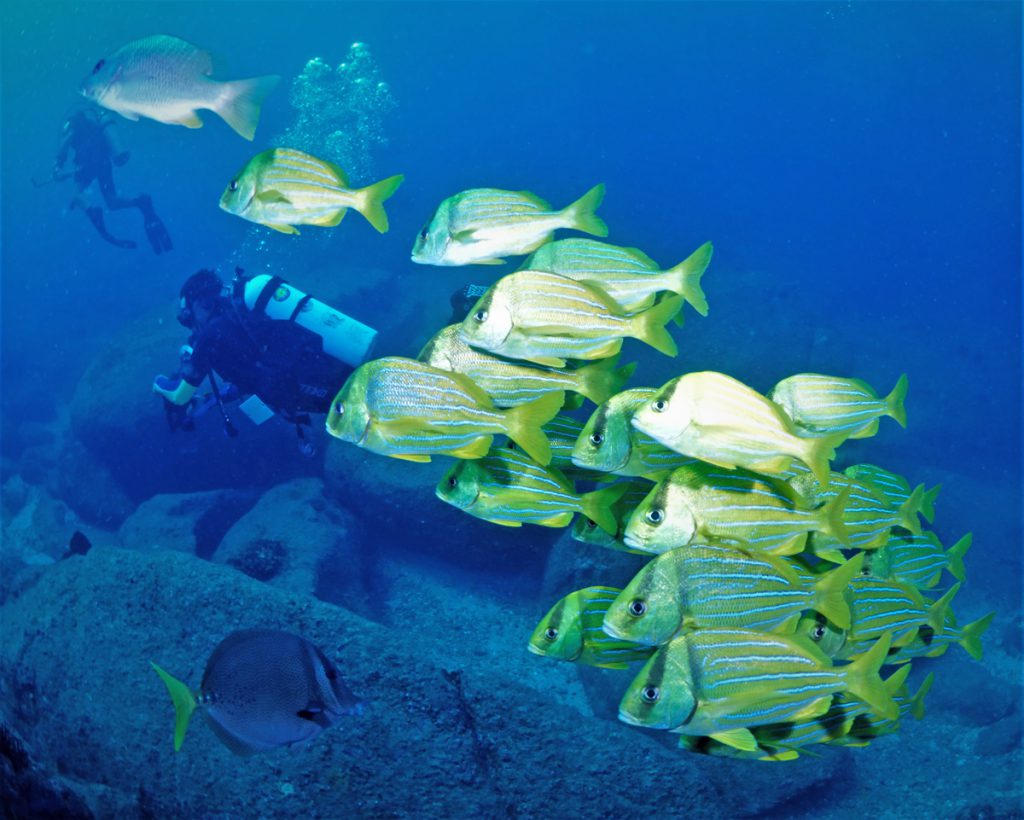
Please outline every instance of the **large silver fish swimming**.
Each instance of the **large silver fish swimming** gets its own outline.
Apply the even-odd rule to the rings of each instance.
[[[251,629],[232,632],[214,650],[207,663],[199,690],[195,692],[155,664],[151,664],[167,687],[176,710],[175,751],[180,750],[192,713],[200,707],[217,737],[236,754],[245,755],[310,741],[345,715],[359,713],[362,705],[342,681],[336,667],[317,646],[301,636],[278,630]]]
[[[162,123],[198,128],[204,125],[196,112],[204,109],[213,111],[246,140],[253,140],[263,100],[277,85],[280,77],[271,75],[236,81],[211,80],[213,66],[210,54],[183,40],[169,35],[152,35],[126,44],[97,62],[89,76],[82,82],[81,93],[88,99],[131,120],[146,117]]]

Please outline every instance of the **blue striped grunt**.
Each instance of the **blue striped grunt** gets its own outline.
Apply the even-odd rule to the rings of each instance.
[[[577,466],[627,476],[664,477],[665,472],[694,462],[691,458],[673,451],[631,426],[632,412],[651,398],[656,392],[653,388],[633,388],[616,394],[599,405],[582,429],[573,449],[572,460]]]
[[[935,602],[926,601],[915,587],[900,582],[861,575],[851,579],[848,598],[851,612],[851,625],[846,634],[846,641],[841,657],[853,657],[861,652],[882,634],[891,634],[894,646],[901,646],[911,641],[920,627],[928,626],[937,633],[942,633],[948,605],[960,588],[958,583]]]
[[[749,752],[758,748],[750,727],[790,721],[826,713],[835,693],[846,691],[867,704],[873,712],[893,720],[899,712],[878,674],[890,645],[889,635],[883,637],[862,657],[848,665],[837,667],[815,646],[790,637],[750,630],[707,628],[685,633],[659,649],[631,683],[620,704],[619,718],[628,724],[705,736]]]
[[[812,507],[784,482],[739,469],[731,471],[699,462],[676,469],[656,485],[630,518],[623,537],[628,546],[657,554],[676,547],[697,543],[733,544],[785,555],[800,553],[811,530],[828,532],[841,540],[846,536],[843,520],[847,489],[823,505]]]
[[[614,533],[616,525],[610,507],[625,491],[625,485],[614,485],[591,493],[577,494],[573,485],[557,468],[542,466],[521,451],[498,445],[480,460],[461,461],[448,470],[437,485],[436,496],[474,516],[494,523],[516,527],[526,523],[552,527],[564,527],[570,524],[575,513],[581,513],[592,519],[608,532]]]
[[[573,524],[571,534],[574,539],[580,542],[640,555],[647,555],[647,553],[628,547],[622,539],[625,523],[636,507],[649,492],[650,485],[643,481],[636,480],[624,482],[626,489],[623,494],[611,507],[616,524],[616,530],[614,534],[607,532],[591,519],[584,516],[577,517]]]
[[[836,745],[857,746],[864,746],[878,737],[894,733],[899,729],[900,721],[910,715],[920,721],[924,716],[924,699],[934,683],[934,672],[930,672],[924,679],[916,692],[912,696],[905,684],[893,695],[899,711],[898,719],[886,719],[867,713],[858,714],[847,734],[831,742]]]
[[[664,325],[675,316],[682,304],[682,298],[673,296],[640,313],[628,316],[598,287],[551,273],[522,270],[503,277],[480,298],[461,325],[461,337],[470,345],[503,356],[555,367],[564,367],[567,359],[597,359],[618,354],[624,337],[637,338],[669,356],[677,355],[678,347]]]
[[[843,471],[847,476],[869,484],[887,499],[890,505],[895,508],[902,507],[913,493],[909,483],[905,477],[872,464],[856,464]],[[943,485],[939,484],[929,489],[923,491],[919,511],[929,523],[933,523],[935,515],[934,504]]]
[[[945,653],[951,644],[959,644],[974,660],[981,660],[983,656],[981,638],[990,625],[996,612],[992,612],[960,628],[951,609],[947,609],[943,632],[939,635],[929,626],[922,626],[910,642],[890,652],[887,663],[892,664],[905,663],[919,657],[937,657]]]
[[[625,669],[633,662],[647,659],[654,652],[653,648],[611,638],[601,630],[601,624],[608,605],[620,591],[616,588],[595,586],[573,592],[558,601],[539,623],[530,638],[528,649],[535,654],[596,667],[616,669]]]
[[[433,367],[466,375],[487,393],[497,407],[509,407],[533,401],[548,392],[561,390],[579,393],[598,405],[620,390],[635,368],[635,363],[619,368],[617,356],[574,369],[541,367],[502,358],[469,346],[459,335],[459,325],[449,325],[438,332],[424,347],[417,358]]]
[[[489,397],[466,376],[440,370],[415,360],[398,357],[386,357],[361,364],[349,377],[333,401],[326,423],[328,432],[336,437],[378,453],[412,461],[430,461],[430,455],[443,453],[463,458],[478,458],[487,454],[494,433],[505,433],[535,459],[545,465],[550,459],[550,444],[540,428],[558,412],[564,400],[564,392],[552,392],[530,403],[504,410],[495,408]]]
[[[889,416],[905,428],[907,423],[904,405],[908,384],[906,374],[902,375],[889,395],[881,400],[871,386],[859,379],[807,373],[791,376],[779,382],[767,395],[783,408],[799,429],[815,436],[843,433],[851,439],[871,437],[877,433],[880,417]]]
[[[522,269],[545,271],[596,284],[627,313],[639,312],[653,306],[657,293],[668,291],[683,297],[701,316],[707,316],[708,306],[701,284],[701,279],[711,259],[713,248],[710,242],[704,243],[685,260],[665,271],[639,249],[618,246],[586,238],[570,238],[546,243],[532,253],[523,264]]]
[[[834,456],[834,449],[846,439],[845,432],[819,438],[803,438],[798,436],[792,421],[778,405],[737,380],[719,372],[705,371],[686,374],[666,383],[653,398],[634,412],[632,422],[634,427],[677,452],[727,468],[741,467],[771,475],[783,474],[794,458],[806,463],[823,487],[829,486],[829,460]]]
[[[826,655],[834,660],[845,659],[844,650],[846,643],[847,630],[829,622],[827,618],[818,613],[811,612],[804,615],[797,624],[795,634],[801,638],[815,644]]]
[[[863,557],[859,554],[844,565],[809,582],[801,578],[783,558],[735,547],[694,545],[675,548],[662,554],[646,564],[610,606],[604,622],[605,631],[617,638],[653,645],[665,644],[685,628],[732,627],[789,633],[794,631],[803,611],[815,609],[841,628],[850,627],[850,611],[845,599],[848,583],[861,569]]]
[[[608,234],[608,227],[595,213],[604,197],[605,185],[599,184],[574,203],[559,211],[553,210],[547,202],[527,191],[511,191],[489,188],[470,189],[445,199],[415,240],[411,258],[415,263],[445,266],[475,264],[502,264],[505,256],[528,254],[549,240],[557,229],[572,229],[602,237]]]
[[[972,544],[973,536],[969,532],[946,551],[934,532],[927,531],[918,535],[893,533],[886,544],[869,554],[866,565],[874,576],[899,580],[921,589],[930,589],[940,581],[942,570],[948,570],[958,581],[964,581],[967,573],[962,559]]]
[[[292,148],[273,148],[254,156],[226,187],[220,199],[220,209],[286,234],[299,234],[294,225],[337,226],[350,208],[360,212],[379,233],[388,231],[388,220],[382,204],[397,190],[405,177],[396,175],[364,188],[351,189],[343,170],[334,164]]]

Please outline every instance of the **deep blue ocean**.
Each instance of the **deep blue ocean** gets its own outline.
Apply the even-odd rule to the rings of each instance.
[[[35,627],[54,647],[43,655],[53,664],[61,654],[79,675],[57,686],[51,666],[32,669],[42,701],[54,704],[63,686],[93,699],[115,680],[116,707],[98,705],[89,722],[57,722],[74,729],[79,757],[108,757],[111,714],[128,711],[151,735],[117,735],[131,763],[90,783],[86,764],[56,750],[62,726],[26,716],[16,679],[31,663],[43,663],[30,649],[3,657],[0,716],[20,737],[43,778],[65,778],[96,816],[610,816],[630,809],[629,794],[649,794],[647,774],[578,766],[572,738],[590,732],[615,748],[619,736],[665,773],[660,801],[637,797],[639,809],[664,816],[1021,817],[1022,340],[1021,340],[1021,6],[1019,2],[9,2],[2,9],[2,362],[0,362],[5,550],[1,572],[21,572],[29,532],[33,554],[58,558],[73,531],[84,530],[94,545],[133,550],[124,523],[141,505],[162,494],[232,491],[260,494],[297,477],[324,479],[351,525],[346,550],[374,558],[375,576],[353,610],[381,628],[381,642],[400,634],[375,666],[365,653],[353,687],[396,728],[360,730],[360,748],[341,732],[328,733],[285,761],[231,758],[204,727],[194,726],[181,756],[215,754],[207,767],[237,773],[252,803],[230,805],[228,778],[203,784],[209,802],[182,795],[187,778],[170,757],[171,712],[158,680],[118,652],[121,616],[158,588],[122,587],[105,619],[107,655],[81,655],[67,598]],[[455,669],[472,706],[475,674],[502,681],[554,662],[526,655],[525,642],[541,614],[572,586],[558,585],[548,554],[558,533],[531,527],[500,533],[500,548],[485,556],[473,544],[496,529],[480,521],[441,533],[454,518],[433,495],[436,471],[375,520],[360,486],[394,470],[406,481],[414,465],[375,459],[331,476],[333,447],[314,417],[316,455],[297,455],[293,428],[281,422],[256,430],[228,409],[242,431],[227,442],[215,410],[198,419],[194,433],[169,432],[149,381],[174,369],[187,333],[174,322],[179,288],[190,273],[214,267],[228,279],[235,265],[276,273],[381,332],[375,355],[412,356],[448,318],[450,295],[465,284],[488,285],[516,266],[429,267],[410,260],[414,237],[444,198],[475,186],[531,191],[562,208],[602,181],[608,188],[599,212],[610,228],[609,243],[638,247],[667,268],[710,239],[715,254],[703,281],[711,312],[673,331],[681,350],[674,360],[627,340],[622,360],[640,362],[630,386],[657,386],[686,371],[722,370],[762,392],[793,372],[861,377],[883,395],[908,374],[907,430],[885,418],[876,437],[843,445],[842,464],[868,461],[906,475],[911,484],[942,485],[934,531],[947,546],[972,531],[966,582],[954,603],[961,624],[995,609],[984,660],[972,662],[957,646],[943,657],[914,663],[936,673],[933,710],[920,722],[862,749],[827,749],[798,765],[695,758],[614,720],[615,684],[580,673],[593,713],[573,712],[561,742],[544,717],[536,730],[550,757],[478,750],[528,743],[532,707],[506,704],[506,728],[472,725],[474,758],[496,767],[494,804],[451,796],[476,788],[472,774],[441,783],[407,774],[460,765],[442,729],[438,746],[404,759],[401,708],[374,705],[373,684],[413,634],[431,635],[417,663]],[[71,182],[48,182],[65,119],[89,103],[77,92],[93,65],[124,43],[150,34],[172,34],[210,51],[218,80],[278,73],[281,83],[264,104],[254,142],[238,136],[211,111],[198,130],[117,118],[113,127],[131,159],[113,172],[119,191],[150,194],[174,248],[156,256],[146,243],[134,210],[108,215],[108,229],[139,244],[133,251],[105,243],[80,211],[69,209]],[[255,226],[217,207],[223,187],[254,153],[300,135],[309,145],[330,145],[358,184],[402,173],[403,187],[386,204],[391,230],[377,235],[357,214],[335,228],[304,227],[299,237]],[[123,627],[146,657],[189,658],[183,673],[198,681],[208,650],[231,628],[244,628],[246,614],[216,600],[198,621],[140,638],[140,626]],[[374,607],[380,590],[451,589],[453,611],[468,612],[457,661],[436,632],[458,620],[438,610],[436,596]],[[46,565],[0,600],[1,627],[25,639],[19,601],[36,594],[34,610],[46,611]],[[324,790],[301,809],[263,800],[260,789],[281,796],[275,765],[286,766],[297,789]],[[352,801],[393,755],[405,773],[375,803]],[[336,566],[315,582],[320,601],[345,602],[352,581]],[[564,575],[589,584],[610,583],[595,550]],[[490,646],[488,618],[520,620],[521,643]],[[522,802],[523,784],[557,775],[559,801]],[[344,79],[299,81],[315,57]],[[331,743],[346,745],[344,778],[326,765]],[[731,790],[779,794],[778,802],[732,802]],[[825,766],[810,790],[789,773]],[[303,623],[282,612],[274,625],[299,631]],[[572,666],[551,687],[576,686]],[[111,794],[147,794],[134,807]],[[145,691],[145,707],[133,705],[134,692]]]

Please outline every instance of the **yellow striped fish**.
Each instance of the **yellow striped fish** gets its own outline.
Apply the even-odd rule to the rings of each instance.
[[[541,466],[520,450],[496,446],[483,458],[473,461],[460,461],[443,476],[436,487],[436,496],[478,518],[506,526],[518,527],[525,523],[551,527],[564,527],[570,524],[575,513],[582,513],[610,532],[615,532],[615,522],[610,507],[625,491],[625,485],[616,485],[591,493],[577,494],[573,485],[557,468]]]
[[[405,177],[401,175],[393,176],[364,188],[351,189],[343,170],[334,164],[297,150],[288,148],[273,148],[255,155],[228,184],[220,199],[220,209],[286,234],[299,234],[294,225],[337,226],[350,207],[362,214],[379,233],[388,231],[388,220],[383,204],[397,189]]]
[[[887,543],[867,556],[867,565],[871,574],[881,578],[895,579],[922,589],[930,589],[938,583],[943,570],[948,570],[958,581],[964,581],[966,573],[963,558],[973,542],[973,534],[967,533],[946,551],[934,532],[927,531],[919,535],[907,534],[892,534]]]
[[[613,356],[619,352],[624,337],[637,338],[669,356],[675,356],[679,350],[664,325],[675,316],[682,304],[682,298],[673,296],[645,311],[629,317],[599,288],[552,273],[523,270],[503,277],[477,302],[461,325],[461,336],[470,345],[503,356],[555,367],[564,367],[567,359],[595,359]]]
[[[505,433],[537,461],[546,464],[550,459],[550,444],[540,428],[558,412],[564,400],[564,392],[551,392],[530,403],[505,410],[495,408],[489,397],[466,376],[440,370],[415,360],[398,357],[386,357],[361,364],[350,376],[333,401],[326,423],[328,432],[339,438],[378,453],[412,461],[429,461],[431,454],[447,454],[462,458],[480,458],[488,452],[494,433]]]
[[[601,624],[607,607],[620,591],[615,588],[596,586],[576,591],[558,601],[539,623],[531,636],[528,647],[530,652],[550,658],[603,668],[626,669],[631,662],[647,659],[654,651],[653,647],[642,646],[612,638],[602,631]]]
[[[847,476],[869,484],[889,501],[890,506],[897,508],[903,505],[913,492],[905,477],[872,464],[858,464],[850,466],[843,471]],[[919,511],[929,523],[933,523],[935,515],[934,504],[943,485],[939,484],[930,489],[924,490]]]
[[[439,331],[425,346],[417,359],[437,368],[466,375],[487,393],[497,407],[510,407],[532,401],[549,392],[559,390],[576,392],[599,404],[618,391],[636,368],[634,363],[617,369],[617,356],[575,369],[546,368],[501,358],[469,346],[459,335],[459,325],[450,325]]]
[[[522,269],[545,271],[596,284],[627,313],[635,313],[653,306],[657,293],[668,291],[678,294],[702,316],[707,316],[708,306],[701,284],[701,279],[711,259],[713,248],[710,242],[705,243],[685,260],[664,272],[652,259],[637,248],[621,247],[585,238],[570,238],[547,243],[536,250],[523,264]]]
[[[632,548],[656,554],[681,546],[697,543],[710,543],[745,546],[785,556],[802,551],[809,531],[825,531],[841,539],[845,536],[843,517],[845,491],[828,504],[812,508],[785,483],[742,470],[726,471],[711,465],[696,462],[675,470],[655,486],[629,519],[624,534],[624,542]]]
[[[502,264],[505,256],[527,254],[549,240],[557,229],[572,229],[598,236],[608,236],[608,227],[595,213],[604,197],[605,185],[599,184],[574,203],[559,211],[553,210],[547,202],[527,191],[510,191],[490,188],[472,189],[457,194],[443,201],[415,241],[411,258],[415,263],[436,265]]]
[[[947,608],[943,634],[937,634],[928,626],[922,626],[910,642],[890,652],[886,664],[902,664],[919,657],[939,657],[953,644],[959,644],[974,660],[981,660],[983,656],[981,637],[987,630],[996,613],[991,612],[973,622],[960,627],[951,608]]]
[[[859,576],[851,580],[848,597],[851,613],[851,624],[846,633],[846,642],[839,657],[853,657],[863,652],[868,645],[883,634],[891,635],[894,647],[910,643],[920,627],[929,627],[936,633],[943,633],[947,608],[961,585],[955,585],[935,602],[926,601],[916,588],[896,581],[881,579],[870,576]]]
[[[769,392],[769,397],[783,408],[797,426],[811,435],[827,435],[841,432],[852,439],[871,437],[877,433],[880,417],[889,416],[905,428],[907,423],[904,405],[908,384],[906,374],[901,376],[891,393],[881,400],[871,386],[862,380],[807,373],[795,375],[782,380]]]
[[[798,436],[791,420],[778,405],[737,380],[721,373],[706,371],[690,373],[670,381],[646,404],[634,412],[632,423],[637,429],[677,452],[728,468],[741,467],[771,475],[784,474],[794,457],[806,464],[825,488],[829,485],[829,459],[834,456],[834,450],[847,436],[843,432],[819,438],[802,438]]]
[[[910,695],[908,687],[902,686],[894,696],[899,712],[899,719],[891,720],[885,719],[866,713],[857,716],[847,734],[830,742],[836,745],[863,746],[880,736],[895,733],[899,728],[899,721],[911,714],[918,721],[924,717],[924,700],[934,681],[934,672],[929,672],[914,695]]]
[[[643,481],[624,482],[626,489],[622,496],[612,505],[611,509],[615,519],[616,530],[614,534],[605,531],[594,521],[584,516],[577,517],[573,524],[571,535],[577,541],[616,550],[637,554],[646,554],[641,551],[627,547],[622,539],[626,521],[649,491],[650,485]]]
[[[604,629],[613,637],[650,645],[666,643],[686,628],[717,627],[735,627],[787,633],[794,632],[803,610],[814,609],[842,628],[850,626],[850,612],[844,596],[850,580],[860,572],[864,557],[858,555],[842,566],[811,581],[803,580],[783,558],[734,547],[695,545],[676,548],[660,555],[645,565],[610,606],[605,618]]]
[[[599,405],[583,428],[573,448],[572,461],[579,467],[627,476],[649,476],[656,480],[666,472],[695,461],[670,449],[632,427],[631,420],[633,412],[654,396],[657,391],[652,388],[634,388],[619,393]]]
[[[889,636],[882,637],[868,653],[849,665],[837,667],[816,647],[793,638],[750,630],[708,628],[683,634],[658,650],[631,683],[620,704],[619,718],[628,724],[708,737],[748,752],[758,748],[750,727],[795,720],[827,712],[834,694],[845,691],[867,704],[873,712],[890,719],[897,719],[899,711],[878,674],[890,645]]]

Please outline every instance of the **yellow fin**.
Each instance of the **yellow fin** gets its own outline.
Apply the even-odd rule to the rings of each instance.
[[[203,123],[196,112],[194,111],[176,120],[172,121],[174,124],[178,124],[191,129],[197,129],[202,127]]]
[[[290,201],[281,191],[274,189],[267,189],[256,194],[255,199],[262,203],[268,204],[279,203],[290,203]]]
[[[565,513],[559,513],[559,514],[537,522],[536,523],[542,526],[553,527],[565,527],[572,521],[573,514],[569,512]]]
[[[336,227],[342,220],[347,212],[348,208],[344,207],[340,207],[335,213],[322,217],[316,219],[308,220],[308,224],[324,227]]]
[[[388,454],[390,457],[411,462],[423,463],[427,463],[431,461],[430,455],[422,454]]]
[[[758,747],[756,739],[749,729],[743,728],[737,728],[715,733],[709,735],[712,739],[730,747],[741,751],[752,752],[757,751]]]
[[[171,697],[175,710],[175,728],[174,747],[175,751],[179,751],[183,742],[191,716],[195,710],[196,702],[191,690],[182,682],[172,676],[150,660],[151,666],[165,684]]]
[[[565,391],[552,391],[533,401],[511,408],[505,412],[506,431],[509,437],[535,461],[545,467],[551,460],[550,442],[541,427],[557,415],[565,400]]]
[[[677,279],[672,290],[683,298],[702,316],[706,317],[708,313],[708,306],[705,295],[701,287],[701,279],[711,259],[713,247],[711,242],[705,242],[684,261],[671,268],[667,272]]]
[[[356,208],[379,233],[386,233],[389,227],[388,217],[383,207],[384,202],[393,195],[404,179],[404,175],[395,175],[362,189],[356,191]]]
[[[601,183],[592,188],[575,202],[566,207],[562,212],[567,221],[566,227],[601,237],[608,237],[608,227],[604,221],[596,215],[596,210],[603,200],[605,193],[605,185]]]
[[[457,458],[470,460],[481,458],[486,455],[490,448],[494,436],[488,436],[480,437],[469,444],[454,450],[449,451],[448,454]]]
[[[293,226],[285,224],[268,223],[264,222],[263,225],[273,230],[286,234],[299,235],[300,232]]]

